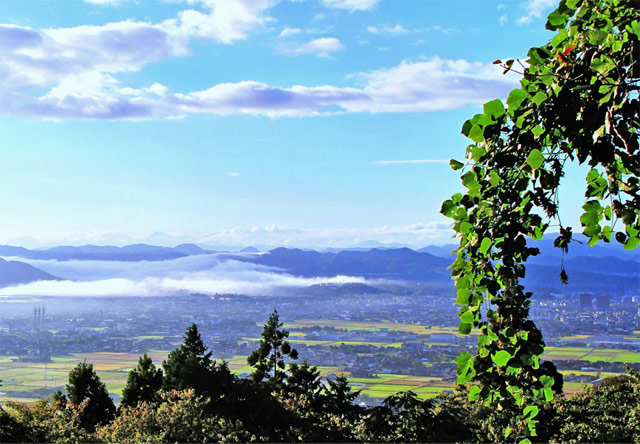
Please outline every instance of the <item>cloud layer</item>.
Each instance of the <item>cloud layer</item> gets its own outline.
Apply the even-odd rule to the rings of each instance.
[[[482,103],[494,97],[504,97],[514,84],[513,79],[502,76],[496,67],[485,63],[434,58],[404,61],[397,66],[352,74],[350,86],[308,85],[274,86],[251,79],[216,84],[199,91],[173,91],[158,82],[136,87],[127,86],[119,77],[121,73],[140,71],[150,64],[172,58],[188,56],[190,42],[201,41],[227,45],[246,38],[273,20],[267,13],[278,0],[185,0],[193,8],[180,11],[175,17],[156,23],[129,20],[101,25],[86,25],[68,28],[37,29],[10,24],[0,24],[0,115],[7,115],[58,120],[81,119],[143,120],[177,117],[192,114],[287,116],[309,116],[342,113],[372,113],[428,111],[458,108]],[[285,42],[276,51],[289,55],[313,55],[326,57],[345,48],[338,38],[324,37],[301,43]],[[323,0],[324,6],[354,11],[376,8],[379,0]],[[286,27],[282,35],[292,35],[301,30]],[[399,32],[405,29],[397,26],[391,30]]]
[[[65,279],[61,281],[42,281],[0,289],[0,296],[167,296],[195,292],[208,294],[229,293],[257,296],[272,294],[277,291],[296,289],[322,283],[365,283],[365,278],[346,276],[303,278],[281,273],[267,267],[236,261],[220,261],[219,255],[202,255],[159,262],[65,261],[67,262],[22,260],[42,269],[52,272]]]
[[[36,248],[61,245],[124,245],[138,243],[168,246],[172,247],[179,244],[190,242],[209,245],[213,248],[234,246],[242,248],[248,246],[262,246],[268,248],[274,248],[279,246],[312,248],[331,247],[341,248],[354,247],[365,241],[374,241],[384,243],[399,243],[418,248],[428,245],[451,243],[453,233],[448,222],[431,222],[397,226],[383,226],[363,228],[301,228],[278,225],[246,227],[240,226],[205,235],[197,235],[182,233],[155,233],[148,235],[134,235],[122,233],[104,232],[60,233],[34,233],[30,236],[14,238],[6,237],[0,238],[0,243]]]

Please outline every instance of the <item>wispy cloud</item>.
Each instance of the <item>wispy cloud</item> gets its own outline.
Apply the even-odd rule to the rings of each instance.
[[[310,54],[322,57],[327,57],[330,53],[341,50],[344,48],[338,38],[326,37],[312,40],[301,44],[297,46],[280,48],[279,52],[283,54],[292,55],[299,55]]]
[[[237,177],[241,176],[241,173],[237,172],[228,172],[227,171],[226,176],[233,177]]]
[[[372,34],[378,34],[396,36],[402,35],[406,35],[417,31],[404,28],[402,25],[398,24],[394,26],[368,26],[367,31]]]
[[[384,165],[393,164],[448,164],[450,160],[438,159],[412,159],[410,160],[385,160],[375,161],[376,164]]]
[[[298,34],[302,32],[301,28],[297,28],[285,27],[278,36],[282,37],[286,37]]]
[[[450,35],[457,33],[459,30],[454,28],[439,26],[441,25],[434,25],[429,27],[417,28],[406,28],[400,24],[393,25],[395,26],[387,25],[367,26],[367,31],[371,34],[395,37],[413,34],[420,34],[430,32],[435,32]]]
[[[118,6],[130,0],[84,0],[84,2],[101,6]]]
[[[322,0],[322,3],[327,7],[331,8],[344,9],[353,11],[358,10],[370,10],[375,8],[379,4],[380,0]]]
[[[526,0],[524,6],[527,13],[516,21],[520,24],[525,24],[531,22],[533,19],[542,17],[545,12],[550,12],[551,9],[556,6],[558,2],[555,0]]]
[[[331,247],[353,247],[364,241],[375,241],[383,243],[398,243],[420,248],[426,245],[449,243],[453,233],[449,223],[434,221],[414,224],[357,228],[353,227],[323,228],[304,228],[274,225],[264,226],[239,226],[207,234],[181,233],[160,233],[162,232],[134,234],[106,232],[80,233],[34,233],[29,237],[11,237],[4,233],[0,239],[0,243],[35,248],[63,245],[116,245],[121,246],[129,244],[142,243],[172,247],[184,243],[195,243],[209,246],[215,250],[234,246],[241,248],[248,246],[276,247],[280,246],[312,248]],[[47,269],[51,274],[65,278],[72,278],[56,269]],[[107,271],[112,267],[108,264],[101,268],[107,270],[103,278],[118,276]],[[184,268],[193,269],[194,265],[187,261]],[[64,266],[65,262],[60,262],[59,266]],[[153,263],[159,267],[161,263]]]
[[[384,226],[364,228],[335,228],[317,229],[282,226],[250,227],[237,227],[198,238],[197,243],[212,245],[231,245],[246,246],[251,245],[305,247],[317,248],[322,247],[351,247],[356,246],[360,243],[372,240],[383,243],[399,243],[419,247],[431,244],[440,244],[449,242],[453,233],[448,223],[438,222],[431,222],[397,226]]]

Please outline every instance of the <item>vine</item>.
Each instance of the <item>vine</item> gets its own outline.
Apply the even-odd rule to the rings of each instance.
[[[457,304],[461,304],[459,332],[468,335],[474,327],[479,331],[476,356],[464,352],[457,359],[458,383],[470,383],[469,398],[495,404],[500,408],[515,408],[518,420],[503,430],[504,438],[526,441],[534,435],[539,402],[547,402],[562,389],[562,378],[551,362],[541,362],[545,344],[540,331],[529,317],[532,293],[526,291],[519,281],[526,276],[526,260],[540,252],[527,244],[527,238],[539,240],[553,222],[559,226],[559,235],[553,244],[566,254],[573,239],[571,227],[564,226],[559,219],[558,191],[566,162],[585,163],[591,167],[586,177],[585,201],[580,221],[589,245],[616,240],[628,250],[636,249],[640,242],[639,152],[640,102],[638,97],[640,76],[640,28],[638,0],[563,0],[557,9],[549,15],[546,28],[557,33],[546,45],[530,49],[522,70],[520,88],[512,90],[505,103],[495,99],[485,104],[482,112],[464,123],[461,132],[473,142],[466,148],[465,163],[451,160],[451,168],[462,171],[461,178],[467,193],[458,193],[443,203],[441,213],[455,221],[453,227],[460,242],[452,268],[452,275],[457,287]],[[507,72],[513,69],[515,60],[497,61]],[[568,276],[561,264],[560,280],[567,284]]]

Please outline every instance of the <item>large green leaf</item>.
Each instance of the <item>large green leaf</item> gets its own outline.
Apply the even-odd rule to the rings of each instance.
[[[531,168],[535,170],[539,168],[543,165],[545,160],[544,157],[541,152],[537,149],[533,149],[528,156],[526,160],[526,162]]]
[[[527,93],[521,89],[513,89],[510,93],[507,99],[507,104],[510,109],[517,109],[521,104],[527,97]]]
[[[510,353],[505,350],[501,350],[497,352],[492,356],[492,361],[497,365],[500,367],[504,367],[511,358],[512,356]]]
[[[504,105],[500,99],[496,99],[489,102],[485,103],[483,108],[485,114],[489,115],[495,118],[502,116],[505,112]]]

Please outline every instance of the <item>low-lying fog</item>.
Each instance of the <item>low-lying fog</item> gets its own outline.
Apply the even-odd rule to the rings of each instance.
[[[235,260],[224,260],[221,254],[208,254],[191,256],[165,261],[143,261],[137,262],[115,261],[78,261],[34,260],[22,258],[4,258],[26,262],[63,280],[57,281],[40,281],[27,284],[1,288],[0,296],[30,295],[35,296],[146,296],[169,295],[180,292],[221,293],[231,293],[251,295],[263,295],[270,294],[277,288],[298,288],[323,283],[365,283],[366,279],[359,277],[345,276],[307,278],[294,276],[284,273],[277,269]]]

